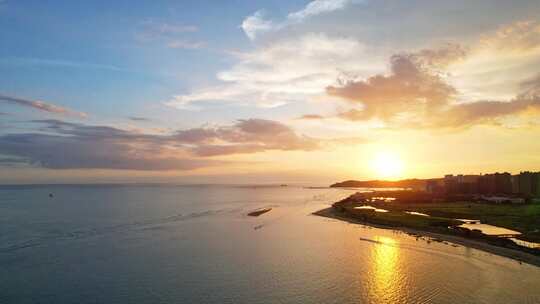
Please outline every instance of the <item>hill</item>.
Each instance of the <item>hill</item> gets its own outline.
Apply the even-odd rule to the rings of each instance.
[[[431,179],[405,179],[403,180],[394,181],[380,180],[371,180],[365,181],[349,180],[332,184],[330,187],[337,187],[360,188],[406,188],[421,189],[425,189],[426,182]]]

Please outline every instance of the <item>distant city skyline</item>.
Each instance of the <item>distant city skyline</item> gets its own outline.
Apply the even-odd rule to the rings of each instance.
[[[399,1],[395,0],[191,1],[152,1],[132,3],[0,0],[0,115],[0,183],[170,182],[175,183],[309,183],[324,184],[347,179],[385,179],[426,178],[459,172],[465,174],[500,172],[540,171],[540,40],[539,1]]]

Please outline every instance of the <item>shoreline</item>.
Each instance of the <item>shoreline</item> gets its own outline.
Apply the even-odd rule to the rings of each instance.
[[[361,221],[357,219],[339,214],[333,207],[328,207],[328,208],[317,211],[311,214],[318,216],[340,220],[355,224],[359,224],[382,229],[389,229],[401,231],[411,235],[417,235],[427,237],[433,239],[437,239],[448,242],[479,250],[518,261],[518,262],[540,267],[540,257],[532,254],[514,249],[497,246],[480,241],[466,238],[454,235],[439,233],[399,226],[390,226],[371,223],[367,221]]]

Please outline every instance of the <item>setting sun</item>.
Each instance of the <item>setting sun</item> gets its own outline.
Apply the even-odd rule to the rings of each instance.
[[[372,161],[372,166],[375,173],[378,178],[398,178],[402,176],[403,170],[403,162],[397,154],[389,152],[379,152]]]

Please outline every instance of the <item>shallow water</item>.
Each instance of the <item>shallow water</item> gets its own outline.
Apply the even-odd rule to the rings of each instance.
[[[476,229],[487,235],[495,235],[493,236],[502,235],[518,235],[521,233],[520,232],[504,228],[482,223],[476,224],[466,223],[459,226],[462,227],[470,229]]]
[[[358,206],[353,208],[356,209],[361,209],[368,210],[372,210],[376,212],[385,213],[389,211],[385,209],[382,209],[367,205],[362,205],[364,206]]]
[[[416,215],[420,216],[429,217],[429,215],[427,214],[414,211],[405,211],[405,213],[412,215]]]
[[[398,232],[355,225],[316,216],[310,214],[353,192],[340,189],[306,189],[298,187],[151,186],[31,186],[25,187],[0,187],[0,303],[351,303],[540,303],[540,268],[524,264],[469,248],[426,242]],[[261,207],[271,207],[271,211],[259,217],[247,217],[248,212]]]

